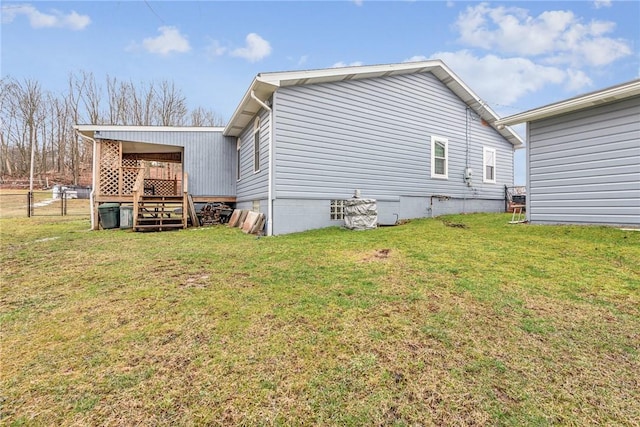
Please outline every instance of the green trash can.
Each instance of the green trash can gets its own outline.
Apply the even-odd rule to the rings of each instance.
[[[120,226],[119,224],[120,229],[128,229],[133,228],[133,206],[122,205],[124,206],[120,206],[120,218],[119,216]]]
[[[119,227],[119,215],[120,207],[119,203],[102,203],[98,208],[100,224],[101,224],[103,229],[111,229]]]

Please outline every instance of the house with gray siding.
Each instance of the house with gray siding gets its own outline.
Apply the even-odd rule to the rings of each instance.
[[[531,223],[544,224],[556,224],[560,223],[616,225],[640,227],[640,79],[628,82],[517,114],[498,121],[498,125],[514,125],[526,122],[527,192],[527,218]]]
[[[224,200],[235,203],[235,207],[265,213],[267,236],[343,224],[342,201],[351,198],[357,190],[363,197],[377,201],[379,223],[390,224],[405,219],[435,216],[448,213],[499,212],[504,209],[504,187],[513,185],[513,152],[522,146],[522,140],[507,126],[497,126],[498,116],[440,60],[407,63],[257,74],[225,128],[206,128],[201,139],[196,137],[199,128],[153,130],[84,125],[76,127],[84,137],[99,141],[120,141],[122,149],[142,150],[153,154],[160,146],[169,145],[181,153],[180,161],[189,177],[189,192],[197,200]],[[180,133],[192,133],[188,140]],[[152,144],[155,148],[144,148],[144,144]]]
[[[341,201],[352,197],[357,189],[364,197],[377,200],[379,223],[393,224],[398,220],[461,212],[498,212],[504,209],[504,187],[513,185],[513,153],[523,142],[509,127],[496,127],[497,115],[441,61],[422,62],[287,72],[263,73],[256,76],[223,132],[225,136],[235,138],[240,161],[236,195],[238,208],[259,210],[267,216],[267,234],[281,234],[341,224]]]

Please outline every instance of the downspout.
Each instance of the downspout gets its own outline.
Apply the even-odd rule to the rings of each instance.
[[[273,151],[273,110],[263,101],[256,96],[253,90],[250,93],[251,98],[255,100],[260,106],[269,112],[269,127],[268,150],[269,161],[268,182],[268,207],[267,236],[273,236],[273,184],[274,180],[273,178],[274,172]]]
[[[91,229],[93,230],[97,230],[94,210],[94,202],[96,183],[96,165],[97,161],[96,157],[97,153],[96,143],[95,139],[84,135],[75,128],[76,133],[80,138],[88,140],[92,142],[93,149],[92,162],[92,188],[90,194],[90,211]]]

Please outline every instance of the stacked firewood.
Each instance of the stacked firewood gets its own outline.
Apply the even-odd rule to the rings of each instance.
[[[223,203],[206,203],[200,210],[197,215],[201,226],[222,224],[228,223],[233,212],[233,208]]]

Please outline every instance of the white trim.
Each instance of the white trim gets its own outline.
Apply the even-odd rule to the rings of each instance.
[[[483,183],[491,183],[496,184],[496,172],[497,156],[496,149],[488,147],[483,147],[483,162],[482,160],[483,168]],[[493,179],[487,178],[487,173],[486,166],[492,166],[493,168]],[[493,153],[493,165],[487,165],[487,153]]]
[[[73,129],[80,131],[78,132],[114,131],[131,132],[129,131],[150,132],[177,132],[175,131],[184,132],[220,132],[224,131],[225,127],[197,127],[193,126],[189,127],[181,126],[141,126],[119,125],[87,125],[78,124],[73,125]]]
[[[260,153],[261,155],[260,148],[260,117],[256,117],[254,121],[253,132],[253,145],[252,149],[253,163],[253,169],[254,173],[260,172]],[[256,147],[257,148],[257,158],[256,156]],[[256,158],[258,159],[256,163]]]
[[[272,108],[259,98],[256,95],[253,89],[251,86],[249,96],[260,106],[269,112],[269,123],[268,146],[268,162],[269,166],[268,173],[268,205],[267,228],[267,236],[273,236],[273,203],[275,199],[274,184],[274,146],[275,142],[274,137],[274,113]],[[273,100],[277,96],[274,91],[273,96]]]
[[[96,171],[98,166],[97,151],[97,142],[92,138],[86,135],[83,135],[74,125],[74,129],[75,129],[78,136],[83,139],[89,139],[92,143],[92,187],[90,193],[90,214],[91,230],[98,230],[98,223],[95,217],[95,205],[94,205],[96,185],[97,185],[96,178]]]
[[[526,220],[530,222],[531,220],[531,198],[532,194],[531,183],[531,160],[530,162],[531,154],[531,135],[530,124],[526,122],[525,129],[525,134],[527,142],[526,147],[525,159],[525,163],[526,195]]]
[[[634,96],[640,95],[640,78],[629,82],[594,92],[589,93],[520,113],[501,119],[496,122],[497,126],[513,125],[531,121],[538,120],[571,112],[582,109],[600,105],[617,101]]]
[[[443,137],[435,136],[431,136],[431,178],[442,179],[448,179],[448,170],[449,172],[448,163],[449,158],[448,153],[448,139]],[[444,144],[444,149],[445,153],[444,160],[444,174],[437,174],[435,170],[435,159],[436,161],[435,152],[435,148],[436,142]]]
[[[236,177],[237,181],[241,181],[241,148],[242,142],[241,137],[237,137],[236,145],[237,155],[237,159],[236,164],[237,170]]]

